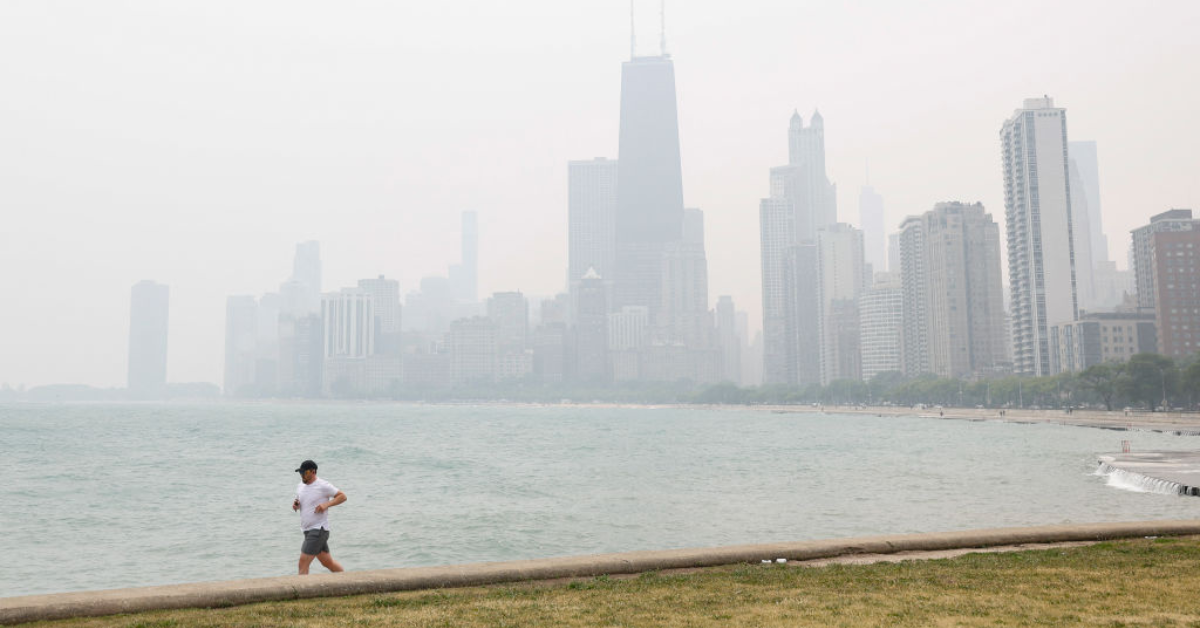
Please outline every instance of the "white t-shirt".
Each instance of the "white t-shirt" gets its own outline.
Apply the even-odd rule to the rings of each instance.
[[[315,510],[316,506],[329,500],[340,491],[330,483],[318,477],[311,484],[299,483],[297,488],[296,495],[300,503],[301,523],[302,531],[319,528],[330,529],[328,518],[328,510],[318,514]]]

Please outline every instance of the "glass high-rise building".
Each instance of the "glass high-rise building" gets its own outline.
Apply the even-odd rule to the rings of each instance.
[[[658,56],[635,57],[622,65],[621,105],[615,226],[616,256],[613,276],[616,308],[628,305],[648,307],[654,321],[663,301],[662,259],[669,246],[683,239],[684,210],[673,60],[666,54]]]

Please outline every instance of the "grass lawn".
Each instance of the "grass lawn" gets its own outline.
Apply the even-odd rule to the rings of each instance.
[[[1087,546],[1004,553],[978,553],[947,559],[806,568],[793,565],[744,565],[677,574],[652,573],[624,579],[601,577],[584,581],[482,587],[266,603],[222,609],[170,611],[32,624],[38,626],[148,628],[183,627],[400,626],[461,627],[484,626],[917,626],[1200,626],[1200,537],[1120,540]]]

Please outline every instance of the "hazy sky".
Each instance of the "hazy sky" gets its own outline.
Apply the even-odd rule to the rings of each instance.
[[[458,215],[467,208],[480,213],[480,294],[517,289],[538,297],[562,288],[567,260],[566,161],[617,155],[620,67],[629,54],[629,3],[615,0],[246,2],[4,0],[0,10],[0,383],[125,385],[130,286],[145,278],[169,284],[171,293],[169,381],[221,381],[226,295],[270,292],[289,276],[295,242],[320,239],[326,290],[380,274],[399,279],[403,293],[458,259]],[[676,64],[685,203],[705,210],[711,299],[726,293],[760,325],[758,202],[767,193],[768,167],[785,163],[787,118],[797,108],[807,121],[815,107],[825,116],[829,176],[839,187],[839,220],[858,224],[858,194],[869,158],[871,183],[884,198],[889,228],[943,200],[981,201],[1004,228],[998,130],[1024,98],[1047,94],[1068,111],[1069,139],[1098,141],[1104,226],[1113,254],[1124,268],[1129,230],[1170,207],[1200,207],[1200,1],[1143,2],[946,0],[921,3],[669,0],[666,38]],[[658,50],[658,2],[639,3],[639,50]]]

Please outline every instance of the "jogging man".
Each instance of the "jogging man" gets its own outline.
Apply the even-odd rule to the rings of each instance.
[[[301,525],[304,536],[298,567],[300,576],[309,574],[309,567],[314,558],[332,572],[343,572],[343,567],[331,556],[328,544],[329,533],[328,509],[346,501],[346,495],[330,483],[317,477],[317,464],[311,460],[304,460],[296,471],[301,474],[301,481],[297,488],[292,508],[301,513]]]

